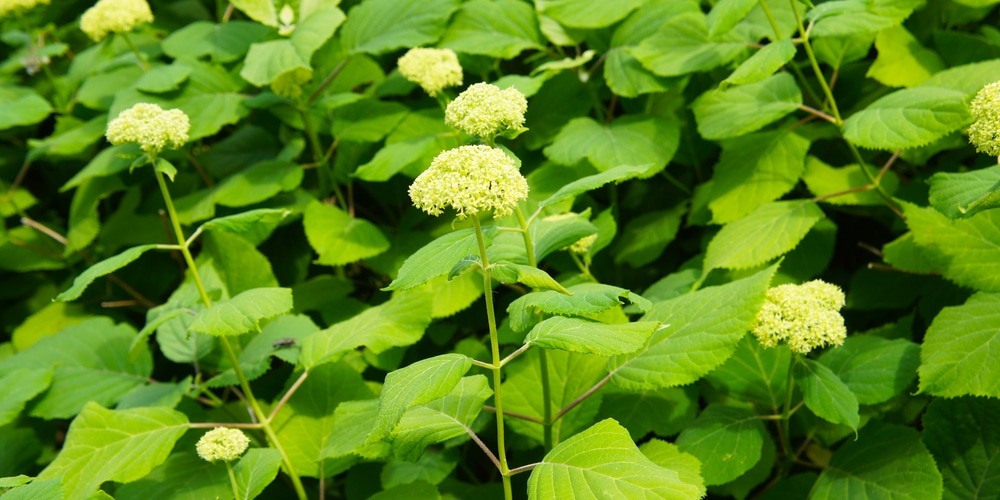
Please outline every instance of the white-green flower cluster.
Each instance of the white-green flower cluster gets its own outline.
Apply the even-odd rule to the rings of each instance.
[[[500,149],[482,145],[460,147],[442,152],[432,162],[431,166],[417,177],[409,189],[410,198],[416,207],[432,215],[440,215],[446,207],[452,207],[457,211],[459,220],[486,210],[494,210],[494,218],[509,215],[518,202],[527,198],[528,192],[527,181],[520,173],[513,159]]]
[[[240,430],[231,428],[217,427],[208,432],[200,438],[196,445],[196,450],[199,456],[205,460],[211,462],[219,460],[230,462],[240,457],[247,449],[250,443],[249,438]]]
[[[599,233],[594,233],[578,240],[568,247],[569,251],[576,254],[587,254],[597,239]]]
[[[142,150],[148,153],[158,153],[166,147],[178,148],[187,142],[190,123],[188,116],[181,110],[164,110],[155,104],[145,103],[138,103],[121,113],[109,123],[106,136],[111,144],[135,143],[139,144]]]
[[[970,104],[970,111],[974,121],[968,130],[969,140],[979,152],[993,156],[1000,157],[1000,82],[994,82],[982,88]]]
[[[81,18],[80,27],[95,42],[101,41],[110,33],[126,33],[132,31],[138,25],[153,22],[154,18],[148,3],[144,0],[99,0],[96,4],[85,12]]]
[[[845,304],[845,296],[838,286],[818,280],[814,280],[801,285],[785,284],[767,290],[765,303],[758,313],[751,331],[764,347],[772,347],[783,341],[787,343],[792,351],[804,354],[815,348],[842,344],[846,336],[846,330],[843,319],[839,311]]]
[[[11,13],[17,11],[25,11],[33,8],[38,5],[42,4],[46,5],[50,3],[50,0],[0,0],[0,15],[5,17]]]
[[[432,97],[441,92],[444,88],[461,85],[463,80],[463,73],[456,54],[451,49],[413,48],[397,60],[397,64],[400,72],[406,79],[419,85]]]
[[[445,120],[447,124],[468,134],[483,138],[491,138],[507,130],[517,130],[522,128],[525,120],[524,115],[527,109],[527,100],[516,88],[502,89],[494,85],[486,83],[477,83],[469,87],[447,106]]]

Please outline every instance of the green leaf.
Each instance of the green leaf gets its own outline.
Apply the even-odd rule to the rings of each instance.
[[[325,447],[320,454],[320,458],[339,458],[354,455],[367,458],[387,458],[393,449],[390,444],[382,441],[374,443],[366,443],[367,437],[373,429],[376,418],[378,414],[379,400],[375,399],[345,401],[337,407],[332,416],[332,431]]]
[[[269,34],[273,33],[273,29],[257,23],[240,20],[231,20],[225,23],[217,24],[206,21],[195,21],[171,33],[162,43],[163,52],[175,59],[183,57],[198,58],[208,55],[216,63],[226,63],[240,59],[245,55],[251,44],[263,41]]]
[[[289,315],[279,317],[265,325],[260,334],[256,335],[246,344],[238,355],[240,365],[245,377],[249,380],[253,380],[264,374],[271,367],[271,356],[278,357],[291,364],[297,364],[300,351],[298,344],[284,348],[274,345],[279,342],[290,340],[296,343],[319,331],[319,327],[314,324],[306,315]],[[238,385],[239,381],[233,369],[229,368],[204,383],[209,387],[221,387]]]
[[[992,201],[995,196],[997,186],[1000,181],[1000,166],[993,166],[966,172],[955,173],[951,172],[938,172],[932,175],[927,181],[930,185],[929,203],[940,212],[953,219],[973,215],[983,209],[993,208],[994,201],[985,205],[981,202],[974,208],[973,204],[980,200],[984,202]]]
[[[645,2],[640,8],[634,11],[620,24],[616,27],[611,42],[611,47],[606,54],[604,65],[604,77],[610,89],[616,94],[623,97],[637,97],[638,95],[666,91],[680,83],[679,78],[657,76],[643,66],[629,51],[635,48],[645,39],[654,35],[660,27],[671,17],[686,12],[700,12],[699,6],[691,1],[674,1],[658,0]]]
[[[944,308],[935,318],[928,329],[921,348],[921,364],[918,370],[920,379],[920,391],[943,397],[953,397],[965,395],[999,397],[1000,363],[997,359],[997,346],[1000,341],[1000,311],[997,307],[1000,302],[1000,294],[980,292],[972,296],[962,305]]]
[[[808,20],[815,23],[811,31],[811,37],[840,37],[861,34],[875,33],[900,24],[917,8],[924,5],[924,0],[847,0],[827,3],[810,9],[806,16]]]
[[[34,369],[30,368],[17,368],[0,377],[0,428],[15,420],[24,408],[26,403],[49,387],[52,377],[52,368],[46,368]]]
[[[630,115],[615,120],[609,125],[603,125],[588,117],[575,118],[565,125],[553,141],[544,151],[545,155],[554,162],[565,165],[574,165],[586,158],[601,173],[623,165],[647,165],[647,170],[641,175],[648,177],[661,170],[673,157],[679,145],[680,131],[677,120],[654,116]]]
[[[859,146],[892,151],[923,146],[965,127],[971,123],[965,95],[959,91],[935,87],[915,87],[894,92],[876,101],[848,118],[843,125],[843,134],[846,139]]]
[[[390,244],[378,227],[366,220],[354,217],[337,207],[314,201],[306,207],[303,221],[306,235],[311,245],[320,256],[315,263],[332,266],[339,266],[376,256],[389,249]]]
[[[587,0],[536,0],[536,8],[540,14],[547,16],[557,21],[564,26],[575,28],[601,28],[612,24],[624,18],[633,10],[642,4],[642,0],[623,0],[615,2],[591,2]]]
[[[438,500],[442,498],[440,494],[435,486],[424,481],[419,480],[411,483],[397,485],[370,496],[367,500],[395,500],[401,498],[405,498],[409,500]]]
[[[546,272],[535,267],[517,264],[505,261],[498,261],[491,264],[490,268],[492,273],[492,277],[501,283],[511,283],[516,282],[521,283],[533,289],[540,290],[552,290],[566,294],[572,294],[567,290]]]
[[[329,39],[344,20],[345,16],[338,8],[317,10],[298,23],[289,38],[258,43],[251,45],[240,74],[245,80],[259,87],[269,84],[281,76],[292,72],[303,73],[307,76],[311,76],[312,72],[310,61],[314,53],[318,49]]]
[[[878,81],[884,85],[892,87],[912,87],[928,79],[935,73],[946,67],[936,53],[921,46],[918,40],[904,27],[900,25],[880,31],[875,40],[875,45],[878,52],[878,56],[865,75]]]
[[[720,83],[720,88],[724,89],[729,86],[755,83],[770,77],[782,67],[793,59],[796,53],[796,47],[793,40],[789,39],[781,41],[770,43],[756,52],[749,58],[738,66],[736,70],[727,78]]]
[[[612,358],[608,363],[608,369],[613,375],[611,381],[617,386],[634,391],[638,391],[685,385],[697,380],[729,358],[736,349],[738,343],[750,328],[763,300],[777,266],[772,266],[749,277],[720,286],[707,288],[656,304],[641,320],[658,321],[671,326],[656,331],[643,349],[636,353]]]
[[[475,231],[471,228],[454,231],[446,234],[429,243],[414,253],[404,261],[398,272],[397,276],[385,290],[400,291],[406,290],[423,284],[438,276],[448,274],[453,267],[461,260],[471,254],[478,254],[478,245]],[[486,245],[489,246],[497,232],[495,227],[484,228],[483,235]]]
[[[884,261],[895,268],[916,273],[933,273],[933,268],[924,257],[920,247],[915,243],[912,232],[907,232],[895,240],[883,246],[882,252]]]
[[[213,199],[217,204],[230,207],[241,207],[261,202],[283,191],[290,191],[298,187],[303,177],[303,169],[295,163],[279,160],[272,160],[258,163],[225,179],[216,186]]]
[[[878,491],[888,498],[942,498],[942,477],[931,455],[920,439],[920,435],[915,429],[887,424],[873,419],[862,429],[857,440],[849,440],[835,452],[828,465],[823,471],[810,492],[809,500],[840,499],[845,492],[866,491]]]
[[[765,263],[790,251],[804,238],[809,231],[825,215],[816,203],[810,200],[790,200],[774,202],[762,205],[746,217],[723,227],[715,236],[709,244],[706,253],[704,265],[705,271],[721,268],[732,269],[746,269]]]
[[[264,489],[269,484],[276,478],[282,459],[279,450],[268,448],[256,448],[247,451],[232,468],[236,478],[236,486],[239,493],[238,500],[251,500],[259,495]]]
[[[63,500],[65,497],[61,488],[61,480],[57,478],[56,479],[40,480],[37,479],[33,480],[29,484],[15,488],[5,493],[5,500],[34,500],[38,499],[55,500]]]
[[[742,337],[733,355],[723,364],[706,375],[705,379],[722,394],[758,403],[765,408],[770,408],[777,412],[782,407],[787,390],[788,372],[791,355],[790,351],[786,346],[764,347],[750,334]]]
[[[805,172],[802,178],[809,190],[818,197],[844,192],[871,184],[859,165],[852,164],[841,167],[833,167],[810,155],[806,160]],[[841,194],[821,201],[834,205],[862,205],[869,206],[882,205],[884,201],[875,189]],[[886,192],[890,194],[895,192],[899,184],[899,180],[895,173],[890,171],[881,179],[881,185]]]
[[[379,408],[374,428],[367,438],[368,444],[387,438],[399,422],[408,408],[435,400],[449,394],[472,366],[472,359],[464,355],[451,353],[440,355],[425,359],[389,373],[386,378],[379,400]]]
[[[63,128],[52,135],[43,139],[29,139],[28,144],[31,150],[29,154],[30,159],[45,158],[56,158],[80,155],[97,142],[104,139],[107,123],[107,116],[97,116],[86,122],[76,124],[75,126]]]
[[[965,397],[953,399],[934,398],[922,417],[923,441],[932,454],[943,477],[945,498],[951,499],[970,498],[986,498],[1000,495],[1000,486],[997,482],[997,459],[1000,452],[1000,436],[996,432],[1000,410],[1000,403],[995,399]]]
[[[29,88],[4,86],[0,88],[0,130],[8,129],[13,127],[36,124],[47,118],[52,111],[52,107],[47,101]]]
[[[398,172],[406,170],[409,165],[418,163],[426,156],[436,154],[440,151],[440,135],[425,135],[386,145],[377,152],[372,160],[359,166],[353,175],[360,179],[375,182],[385,182]]]
[[[370,142],[382,141],[409,113],[409,108],[397,102],[388,102],[371,99],[362,99],[337,108],[334,112],[332,133],[339,141]]]
[[[482,409],[482,404],[494,394],[485,376],[481,375],[465,376],[448,395],[425,404],[412,407],[407,410],[390,437],[394,455],[404,460],[413,461],[420,457],[429,446],[466,436]]]
[[[926,261],[947,279],[960,285],[986,291],[1000,291],[1000,211],[986,211],[967,219],[951,220],[932,208],[923,208],[907,203],[902,203],[907,224]]]
[[[20,474],[20,475],[12,477],[8,477],[0,478],[0,488],[12,488],[25,485],[31,482],[33,478],[24,474]]]
[[[704,480],[701,475],[701,462],[691,454],[681,452],[675,444],[654,438],[642,444],[639,449],[645,456],[658,465],[677,472],[681,480],[686,483],[697,487],[701,493],[697,498],[702,498],[705,493]]]
[[[257,235],[268,234],[293,212],[287,209],[256,209],[228,216],[215,218],[202,224],[201,229],[205,231],[223,231],[240,235],[252,242],[259,242],[264,240]]]
[[[292,309],[293,303],[291,288],[257,288],[245,291],[226,301],[220,301],[199,313],[189,327],[189,331],[216,336],[236,336],[252,331],[260,331],[260,322],[286,313]]]
[[[544,45],[535,14],[530,5],[516,0],[475,0],[464,3],[449,25],[438,45],[442,48],[449,48],[459,52],[482,55],[503,59],[512,59],[525,50],[542,50]]]
[[[606,419],[561,443],[548,453],[532,471],[528,481],[528,498],[534,500],[558,498],[567,496],[578,500],[593,499],[680,499],[700,498],[705,490],[702,486],[685,482],[677,472],[658,465],[645,456],[635,445],[624,428],[612,419]]]
[[[174,444],[188,428],[188,419],[184,414],[167,408],[140,408],[116,411],[104,409],[97,403],[89,402],[70,425],[63,448],[53,461],[38,476],[38,480],[61,478],[64,495],[68,499],[88,499],[105,481],[128,482],[141,478],[166,459]]]
[[[272,0],[236,0],[231,4],[252,19],[264,25],[274,27],[278,26],[278,19],[274,4]]]
[[[642,348],[653,333],[662,326],[657,321],[644,321],[619,324],[605,324],[592,321],[557,316],[545,320],[535,326],[526,337],[524,343],[538,346],[547,349],[557,349],[588,354],[594,354],[607,357],[630,353]]]
[[[746,43],[734,34],[715,39],[709,37],[706,15],[696,10],[671,17],[661,26],[655,34],[645,39],[635,47],[628,50],[642,65],[653,73],[660,76],[679,76],[691,73],[708,71],[731,61],[746,49]]]
[[[184,81],[186,81],[192,70],[189,66],[180,64],[176,65],[159,66],[145,73],[137,80],[135,84],[138,89],[145,92],[156,93],[162,93],[177,90]]]
[[[574,216],[559,216],[537,220],[528,228],[535,248],[536,259],[540,261],[551,253],[569,246],[584,237],[597,232],[597,227],[589,221],[589,210]],[[519,259],[525,262],[523,238],[519,235],[512,233],[501,233],[495,240],[493,245],[488,248],[488,255],[491,260],[507,259],[512,260]],[[501,241],[510,243],[517,248],[515,254],[501,254],[499,247]]]
[[[693,424],[680,433],[676,441],[678,449],[695,457],[702,463],[701,474],[706,485],[716,485],[728,483],[752,468],[761,458],[761,452],[766,431],[761,420],[748,409],[715,403],[705,408]]]
[[[691,106],[697,122],[699,134],[706,139],[715,140],[733,138],[758,130],[796,110],[802,102],[802,96],[793,76],[788,73],[779,73],[757,82],[721,90],[709,90],[694,101]]]
[[[738,220],[754,211],[757,207],[780,198],[795,186],[805,167],[806,154],[811,142],[796,134],[783,130],[755,133],[724,141],[719,163],[715,165],[709,207],[713,214],[712,223],[724,224]]]
[[[70,304],[58,302],[52,302],[35,312],[16,327],[10,337],[11,343],[15,351],[24,351],[40,339],[57,333],[67,327],[96,317],[87,313],[85,307],[79,304]]]
[[[568,295],[554,291],[546,291],[527,294],[513,301],[508,308],[512,329],[517,332],[527,332],[537,322],[536,313],[543,313],[568,316],[582,316],[598,314],[622,304],[621,299],[625,299],[635,304],[643,311],[648,310],[651,304],[639,295],[622,288],[594,283],[583,283],[567,288],[573,295]]]
[[[605,387],[601,390],[601,406],[597,419],[614,418],[627,428],[634,440],[640,440],[651,432],[659,436],[674,436],[693,422],[699,409],[697,389],[692,385],[685,388],[670,388],[637,392],[628,392],[615,386]]]
[[[352,8],[341,32],[344,47],[353,53],[364,52],[377,55],[404,47],[417,47],[431,45],[439,39],[444,32],[447,21],[459,6],[459,0],[370,0]]]
[[[585,192],[599,188],[611,182],[620,183],[633,178],[640,177],[650,169],[651,165],[621,165],[599,173],[583,177],[566,184],[553,194],[538,204],[538,208],[544,208],[577,196]]]
[[[387,462],[380,475],[381,484],[385,488],[394,488],[400,486],[413,486],[421,483],[433,485],[440,484],[455,470],[461,457],[456,450],[430,450],[415,461],[410,461],[394,458]],[[409,498],[413,495],[408,491],[403,496]],[[440,497],[434,496],[435,500]]]
[[[992,60],[958,66],[941,71],[937,73],[927,80],[921,83],[920,86],[945,88],[963,92],[967,98],[971,99],[976,93],[986,85],[1000,79],[1000,61]]]
[[[916,378],[917,368],[920,362],[918,345],[905,339],[890,340],[870,335],[852,335],[847,338],[841,346],[827,350],[818,361],[828,367],[850,390],[857,398],[858,404],[871,405],[885,402],[896,396],[905,392]]]
[[[824,365],[811,359],[798,359],[793,369],[794,377],[797,386],[802,392],[805,405],[819,417],[830,422],[847,425],[856,431],[860,420],[858,400],[847,385],[832,371]]]
[[[432,298],[430,294],[422,291],[397,293],[388,301],[378,306],[372,307],[345,321],[333,325],[304,339],[302,343],[301,363],[309,369],[321,364],[338,360],[349,352],[363,346],[377,354],[396,346],[410,345],[420,340],[431,320]]]
[[[207,462],[196,454],[193,445],[189,451],[182,451],[172,454],[159,466],[155,468],[146,476],[136,481],[121,485],[115,492],[115,500],[199,500],[209,498],[228,498],[232,493],[232,487],[224,467]]]
[[[615,249],[614,263],[619,264],[626,264],[634,268],[640,268],[656,260],[676,236],[681,224],[681,219],[687,211],[687,205],[682,203],[667,210],[656,210],[645,213],[630,220],[624,229]]]
[[[756,0],[721,0],[713,5],[706,19],[709,30],[710,36],[714,36],[728,32],[734,28],[740,21],[744,19],[757,4]]]

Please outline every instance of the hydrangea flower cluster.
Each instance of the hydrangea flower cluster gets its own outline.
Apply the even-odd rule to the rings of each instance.
[[[970,111],[974,121],[968,131],[970,143],[974,145],[979,152],[993,156],[1000,157],[1000,82],[994,82],[982,88],[970,104]]]
[[[145,103],[138,103],[121,113],[109,123],[106,136],[111,144],[135,143],[139,144],[142,150],[148,153],[157,153],[168,146],[175,148],[179,147],[187,142],[190,125],[188,116],[181,110],[164,110],[155,104]]]
[[[408,80],[421,86],[430,96],[434,97],[446,87],[457,86],[461,85],[463,80],[462,70],[455,52],[449,49],[419,48],[413,48],[397,60],[397,64],[401,74]]]
[[[0,15],[5,17],[11,13],[17,11],[24,11],[29,10],[40,4],[48,5],[51,0],[0,0]]]
[[[81,18],[80,27],[93,41],[98,42],[105,38],[109,33],[126,33],[131,31],[138,25],[153,22],[154,18],[150,8],[146,0],[99,0],[96,4],[85,12]]]
[[[508,129],[517,130],[523,127],[527,105],[527,99],[516,88],[501,89],[494,85],[486,83],[477,83],[469,87],[447,106],[445,120],[447,124],[468,134],[483,138],[492,138]]]
[[[787,342],[792,351],[804,354],[810,352],[814,348],[830,345],[841,345],[846,337],[846,330],[843,319],[839,312],[845,302],[844,293],[836,286],[817,279],[800,285],[786,284],[772,288],[767,291],[765,302],[757,315],[751,331],[764,347],[772,347],[783,341]]]
[[[460,147],[442,152],[432,162],[430,167],[417,177],[409,189],[410,198],[416,207],[432,215],[439,215],[449,206],[457,210],[459,220],[486,210],[494,210],[494,217],[502,217],[510,214],[518,201],[526,199],[528,194],[527,181],[520,173],[513,159],[500,149],[482,145]]]
[[[199,456],[206,461],[213,462],[219,460],[230,462],[240,457],[247,449],[250,443],[249,439],[241,430],[230,428],[218,427],[211,430],[201,437],[196,445],[196,450]]]

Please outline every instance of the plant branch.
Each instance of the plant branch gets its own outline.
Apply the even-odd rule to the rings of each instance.
[[[280,410],[287,402],[290,398],[299,388],[306,379],[309,373],[308,370],[304,370],[303,372],[292,386],[288,390],[276,406],[272,410],[266,420],[267,424],[271,422]]]
[[[509,411],[505,411],[502,413],[506,416],[539,424],[545,423],[540,419],[526,415]],[[495,407],[488,405],[483,405],[483,409],[491,412],[496,414],[497,410]]]
[[[510,470],[510,475],[514,475],[523,472],[529,471],[542,463],[542,462],[535,463],[526,465],[515,468]]]
[[[498,459],[494,453],[486,446],[474,431],[470,428],[466,427],[467,433],[480,448],[494,464],[497,468],[497,469],[502,471],[502,467]]]
[[[313,93],[307,98],[306,103],[307,105],[312,103],[333,81],[342,71],[348,62],[349,60],[349,56],[340,62],[324,79]]]
[[[532,344],[525,344],[513,352],[502,360],[500,364],[501,367],[505,365],[517,357],[528,349]]]
[[[580,404],[609,382],[614,373],[609,373],[609,374],[584,393],[578,397],[568,405],[557,413],[553,419],[553,421],[557,420],[564,416],[567,413]]]
[[[828,114],[804,104],[799,104],[798,109],[805,111],[815,116],[831,123],[840,126],[836,118]]]

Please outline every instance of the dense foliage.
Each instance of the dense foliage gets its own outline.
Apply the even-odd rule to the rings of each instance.
[[[998,498],[1000,492],[1000,216],[1000,96],[978,91],[1000,77],[996,0],[238,0],[42,0],[0,0],[0,489],[10,499],[307,498],[383,499]]]

